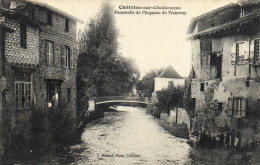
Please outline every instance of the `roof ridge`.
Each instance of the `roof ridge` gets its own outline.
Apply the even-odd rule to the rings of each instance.
[[[190,23],[188,27],[188,29],[186,33],[186,34],[190,34],[191,32],[191,26],[195,26],[194,22],[196,22],[196,20],[203,18],[209,15],[214,13],[219,12],[229,7],[235,6],[239,6],[238,4],[234,3],[230,3],[226,5],[213,10],[200,15],[191,19]]]
[[[179,73],[174,69],[172,65],[168,65],[168,67],[166,67],[162,73],[158,76],[155,78],[172,78],[183,79],[183,77],[179,75]]]
[[[258,17],[260,16],[260,11],[255,11],[251,13],[250,13],[247,15],[241,18],[236,19],[232,21],[228,22],[224,24],[209,28],[210,29],[206,29],[200,32],[189,37],[190,38],[196,36],[198,36],[202,34],[212,32],[218,30],[220,30],[222,28],[226,28],[235,24],[240,24],[251,19],[255,19],[253,18]]]

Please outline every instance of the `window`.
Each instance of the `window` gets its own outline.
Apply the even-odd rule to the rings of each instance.
[[[241,18],[245,16],[245,9],[243,8],[241,8],[240,18],[241,16]]]
[[[191,98],[192,100],[192,109],[195,110],[196,104],[196,98]]]
[[[233,116],[238,117],[245,117],[246,115],[247,103],[247,99],[243,98],[233,98],[235,99],[229,98],[228,101],[228,111],[227,111],[229,116],[235,115]]]
[[[260,43],[259,45],[260,41],[260,40],[255,40],[255,45],[254,54],[255,60],[254,58],[255,62],[255,63],[259,63],[260,61]]]
[[[60,91],[61,83],[59,82],[48,82],[47,85],[47,95],[48,107],[57,107],[59,105],[60,101]]]
[[[241,10],[240,16],[243,17],[247,15],[252,12],[252,8],[250,7],[242,7]]]
[[[242,112],[242,99],[241,98],[237,98],[235,99],[234,100],[234,104],[235,116],[241,116],[242,114],[241,110]]]
[[[211,53],[210,58],[210,66],[214,66],[218,63],[216,63],[216,59],[217,57],[216,56],[218,55]]]
[[[237,43],[236,46],[236,62],[238,63],[243,62],[244,58],[243,49],[243,43]]]
[[[168,81],[168,87],[170,88],[174,87],[174,81]]]
[[[63,47],[62,45],[62,62],[61,60],[62,64],[63,67],[73,69],[74,67],[74,61],[72,53],[72,49],[71,51],[70,47],[67,46]]]
[[[27,38],[26,29],[26,24],[22,23],[20,25],[20,46],[24,48],[27,48],[27,43],[26,45],[27,40],[26,42]]]
[[[209,64],[209,59],[210,55],[212,52],[212,41],[209,39],[201,39],[200,42],[200,53],[201,51],[200,62],[202,67],[210,65]]]
[[[251,62],[253,62],[253,56],[254,56],[253,52],[254,46],[254,42],[246,41],[242,41],[244,42],[236,43],[232,44],[231,55],[231,62],[233,65],[238,64],[245,64]]]
[[[15,76],[15,103],[17,108],[20,109],[26,109],[31,107],[32,105],[32,87],[31,74],[29,73],[17,72]]]
[[[218,103],[218,112],[222,112],[223,108],[223,103]]]
[[[65,19],[65,31],[68,32],[69,32],[69,20],[67,19]]]
[[[71,88],[68,88],[67,91],[67,102],[68,104],[71,100]]]
[[[50,41],[46,41],[46,55],[47,65],[54,65],[54,46],[53,42]]]
[[[204,83],[201,83],[200,86],[200,91],[204,91]]]
[[[68,68],[69,68],[70,60],[70,48],[69,47],[65,47],[65,67]]]
[[[47,17],[47,23],[48,25],[52,25],[52,14],[49,10]]]

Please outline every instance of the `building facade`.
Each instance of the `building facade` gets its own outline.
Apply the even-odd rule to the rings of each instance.
[[[159,75],[159,76],[155,78],[154,92],[164,89],[166,89],[171,86],[174,87],[180,86],[184,86],[185,82],[185,79],[179,75],[177,71],[170,65]]]
[[[244,0],[240,0],[238,4],[230,4],[195,18],[193,18],[188,29],[189,38],[192,45],[192,68],[191,97],[194,103],[195,109],[195,114],[192,125],[192,132],[197,133],[203,131],[207,131],[213,134],[226,133],[231,131],[235,131],[236,136],[241,137],[241,146],[258,139],[260,127],[259,123],[260,105],[260,67],[259,62],[260,56],[259,52],[260,32],[259,28],[260,24],[259,18],[260,16],[260,5],[257,1]]]
[[[76,63],[77,59],[76,40],[76,24],[78,19],[49,5],[28,0],[3,0],[0,2],[1,8],[1,23],[0,27],[1,43],[0,50],[1,54],[0,63],[0,85],[1,99],[0,103],[1,121],[8,115],[8,122],[9,132],[13,132],[11,136],[22,136],[25,140],[29,139],[30,123],[30,118],[33,110],[43,110],[61,106],[72,111],[76,118]],[[4,125],[5,129],[8,126]]]

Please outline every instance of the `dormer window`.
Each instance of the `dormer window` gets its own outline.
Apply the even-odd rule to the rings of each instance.
[[[241,10],[240,16],[243,17],[247,15],[252,12],[252,8],[250,7],[242,7]]]
[[[244,8],[241,8],[240,16],[241,18],[245,16],[245,12]]]
[[[68,32],[69,32],[69,19],[65,19],[65,31]]]
[[[48,12],[47,19],[47,23],[48,25],[52,25],[52,13],[50,12]]]

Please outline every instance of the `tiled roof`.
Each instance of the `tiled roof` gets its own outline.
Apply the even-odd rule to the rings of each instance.
[[[260,4],[260,0],[238,0],[238,3],[242,6],[246,6],[251,5]]]
[[[234,3],[230,3],[230,4],[224,6],[211,11],[201,15],[197,17],[193,18],[192,19],[188,27],[187,34],[193,33],[192,32],[198,20],[206,17],[210,15],[214,14],[218,12],[220,12],[228,8],[233,7],[239,7],[239,5]]]
[[[243,25],[241,24],[247,24],[245,23],[251,22],[258,18],[259,18],[260,14],[260,11],[256,11],[254,12],[253,12],[249,14],[244,17],[240,18],[230,22],[226,23],[225,24],[210,28],[200,32],[190,37],[191,38],[197,37],[203,35],[205,35],[218,32],[222,30],[229,29],[232,27],[239,26]]]
[[[170,78],[183,79],[183,77],[181,77],[175,69],[170,65],[156,78]]]

